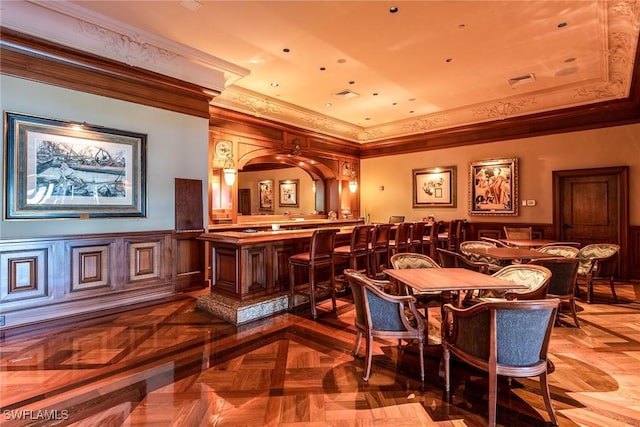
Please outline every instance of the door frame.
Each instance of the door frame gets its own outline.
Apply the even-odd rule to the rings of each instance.
[[[619,244],[621,248],[620,259],[620,267],[621,278],[625,280],[628,278],[628,249],[629,227],[629,166],[616,166],[612,167],[566,170],[553,171],[553,223],[554,235],[557,239],[562,233],[561,229],[562,215],[562,193],[561,183],[564,178],[579,177],[610,175],[615,175],[617,179],[619,195],[618,200],[618,227]]]

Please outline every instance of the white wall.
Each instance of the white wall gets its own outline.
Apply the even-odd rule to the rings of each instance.
[[[174,229],[174,178],[199,179],[203,181],[203,213],[206,225],[207,218],[208,120],[174,112],[33,82],[0,74],[0,106],[3,112],[8,111],[79,122],[147,134],[147,217],[139,219],[85,219],[0,221],[0,235],[1,239],[78,234],[158,230]],[[1,175],[0,183],[4,189],[4,174]],[[4,164],[4,149],[0,156]]]
[[[640,225],[640,124],[630,125],[528,138],[439,150],[361,160],[361,210],[369,214],[371,221],[386,221],[392,214],[405,214],[407,220],[417,220],[434,212],[437,220],[448,220],[456,218],[467,218],[473,221],[553,223],[552,198],[552,171],[628,165],[630,173],[630,225]],[[469,163],[496,158],[515,158],[519,158],[519,189],[520,199],[534,199],[537,204],[533,207],[520,207],[520,215],[516,217],[469,216]],[[413,208],[412,170],[417,169],[457,165],[457,208]]]

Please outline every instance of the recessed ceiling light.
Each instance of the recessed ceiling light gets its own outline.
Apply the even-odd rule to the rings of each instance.
[[[449,63],[453,61],[453,58],[449,58],[445,59],[445,62]]]
[[[278,87],[279,85],[279,83],[277,82],[271,82],[270,85],[272,87]]]
[[[342,58],[341,58],[337,60],[337,64],[338,63],[342,64],[347,62],[347,60]]]
[[[327,107],[331,107],[332,105],[332,103],[328,102],[324,104],[326,108]]]
[[[376,92],[376,93],[371,94],[374,96],[378,96],[380,94]]]
[[[365,119],[366,121],[370,121],[372,119],[370,117],[366,117]]]
[[[327,69],[324,67],[320,67],[320,71],[324,71]]]
[[[409,113],[412,114],[416,112],[414,110],[410,110]]]
[[[355,81],[354,80],[351,80],[347,83],[351,85],[355,84]]]
[[[392,14],[394,14],[398,12],[399,10],[400,9],[396,6],[392,6],[389,8],[389,12]]]
[[[566,59],[562,62],[568,63],[576,61],[576,58],[575,57],[571,57]]]
[[[196,12],[202,7],[202,3],[196,0],[181,0],[180,5],[194,12]]]
[[[289,53],[290,51],[290,49],[288,48],[283,48],[283,52],[285,53]]]
[[[558,24],[557,27],[559,28],[563,28],[568,26],[568,23],[566,22],[562,22]]]

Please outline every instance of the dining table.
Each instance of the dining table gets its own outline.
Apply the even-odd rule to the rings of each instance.
[[[556,240],[544,239],[498,239],[503,243],[511,247],[527,249],[536,249],[549,244],[558,242]]]
[[[410,268],[406,269],[385,269],[384,273],[395,280],[409,287],[416,292],[440,292],[440,296],[442,305],[452,302],[452,292],[458,291],[458,292],[478,290],[503,289],[525,289],[528,287],[513,282],[475,271],[463,268]],[[444,313],[442,309],[441,316],[441,320],[444,321]]]

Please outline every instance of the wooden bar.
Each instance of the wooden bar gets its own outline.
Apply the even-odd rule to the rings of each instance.
[[[202,234],[199,239],[205,241],[211,268],[210,274],[211,292],[240,300],[256,299],[289,289],[288,260],[290,256],[307,250],[314,229],[268,231],[267,230],[251,232],[241,231],[226,231]],[[335,244],[348,244],[354,225],[340,227]]]

